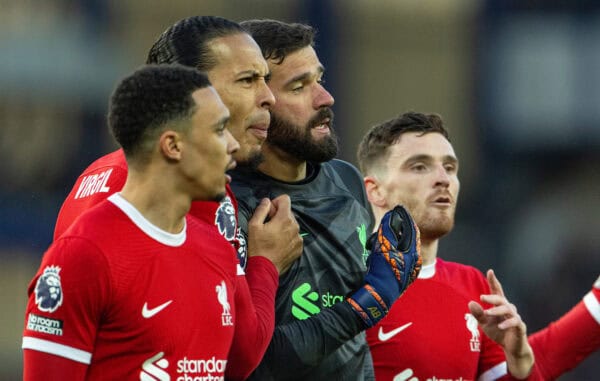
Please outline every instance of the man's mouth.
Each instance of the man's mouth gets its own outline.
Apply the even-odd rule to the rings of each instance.
[[[319,122],[310,129],[314,131],[318,134],[321,135],[329,135],[331,131],[329,126],[330,124],[330,120],[331,119],[327,118]]]
[[[268,124],[262,123],[257,123],[259,124],[254,124],[249,126],[248,129],[251,133],[260,139],[263,140],[267,138],[268,130]]]
[[[450,206],[452,203],[452,199],[450,196],[446,195],[440,195],[433,198],[433,203],[437,205],[446,206]]]

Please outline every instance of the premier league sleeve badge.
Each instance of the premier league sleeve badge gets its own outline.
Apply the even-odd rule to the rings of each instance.
[[[61,281],[60,274],[61,268],[57,266],[47,266],[44,270],[42,274],[38,279],[35,288],[35,303],[40,311],[52,313],[62,305],[63,299],[63,294],[61,286]]]

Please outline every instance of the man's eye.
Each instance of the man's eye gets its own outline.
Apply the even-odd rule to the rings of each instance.
[[[445,169],[448,173],[455,173],[457,171],[457,167],[454,165],[447,165],[446,164]]]

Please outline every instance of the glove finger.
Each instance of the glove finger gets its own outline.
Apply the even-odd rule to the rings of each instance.
[[[390,217],[390,227],[396,239],[395,247],[399,250],[403,252],[407,251],[410,247],[415,236],[414,223],[410,215],[404,207],[399,205],[394,208]]]

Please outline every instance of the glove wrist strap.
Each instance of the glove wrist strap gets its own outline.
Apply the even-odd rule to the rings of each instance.
[[[352,295],[346,299],[354,311],[363,321],[367,327],[371,327],[388,314],[389,309],[387,305],[375,289],[368,284],[365,285],[352,294]]]

